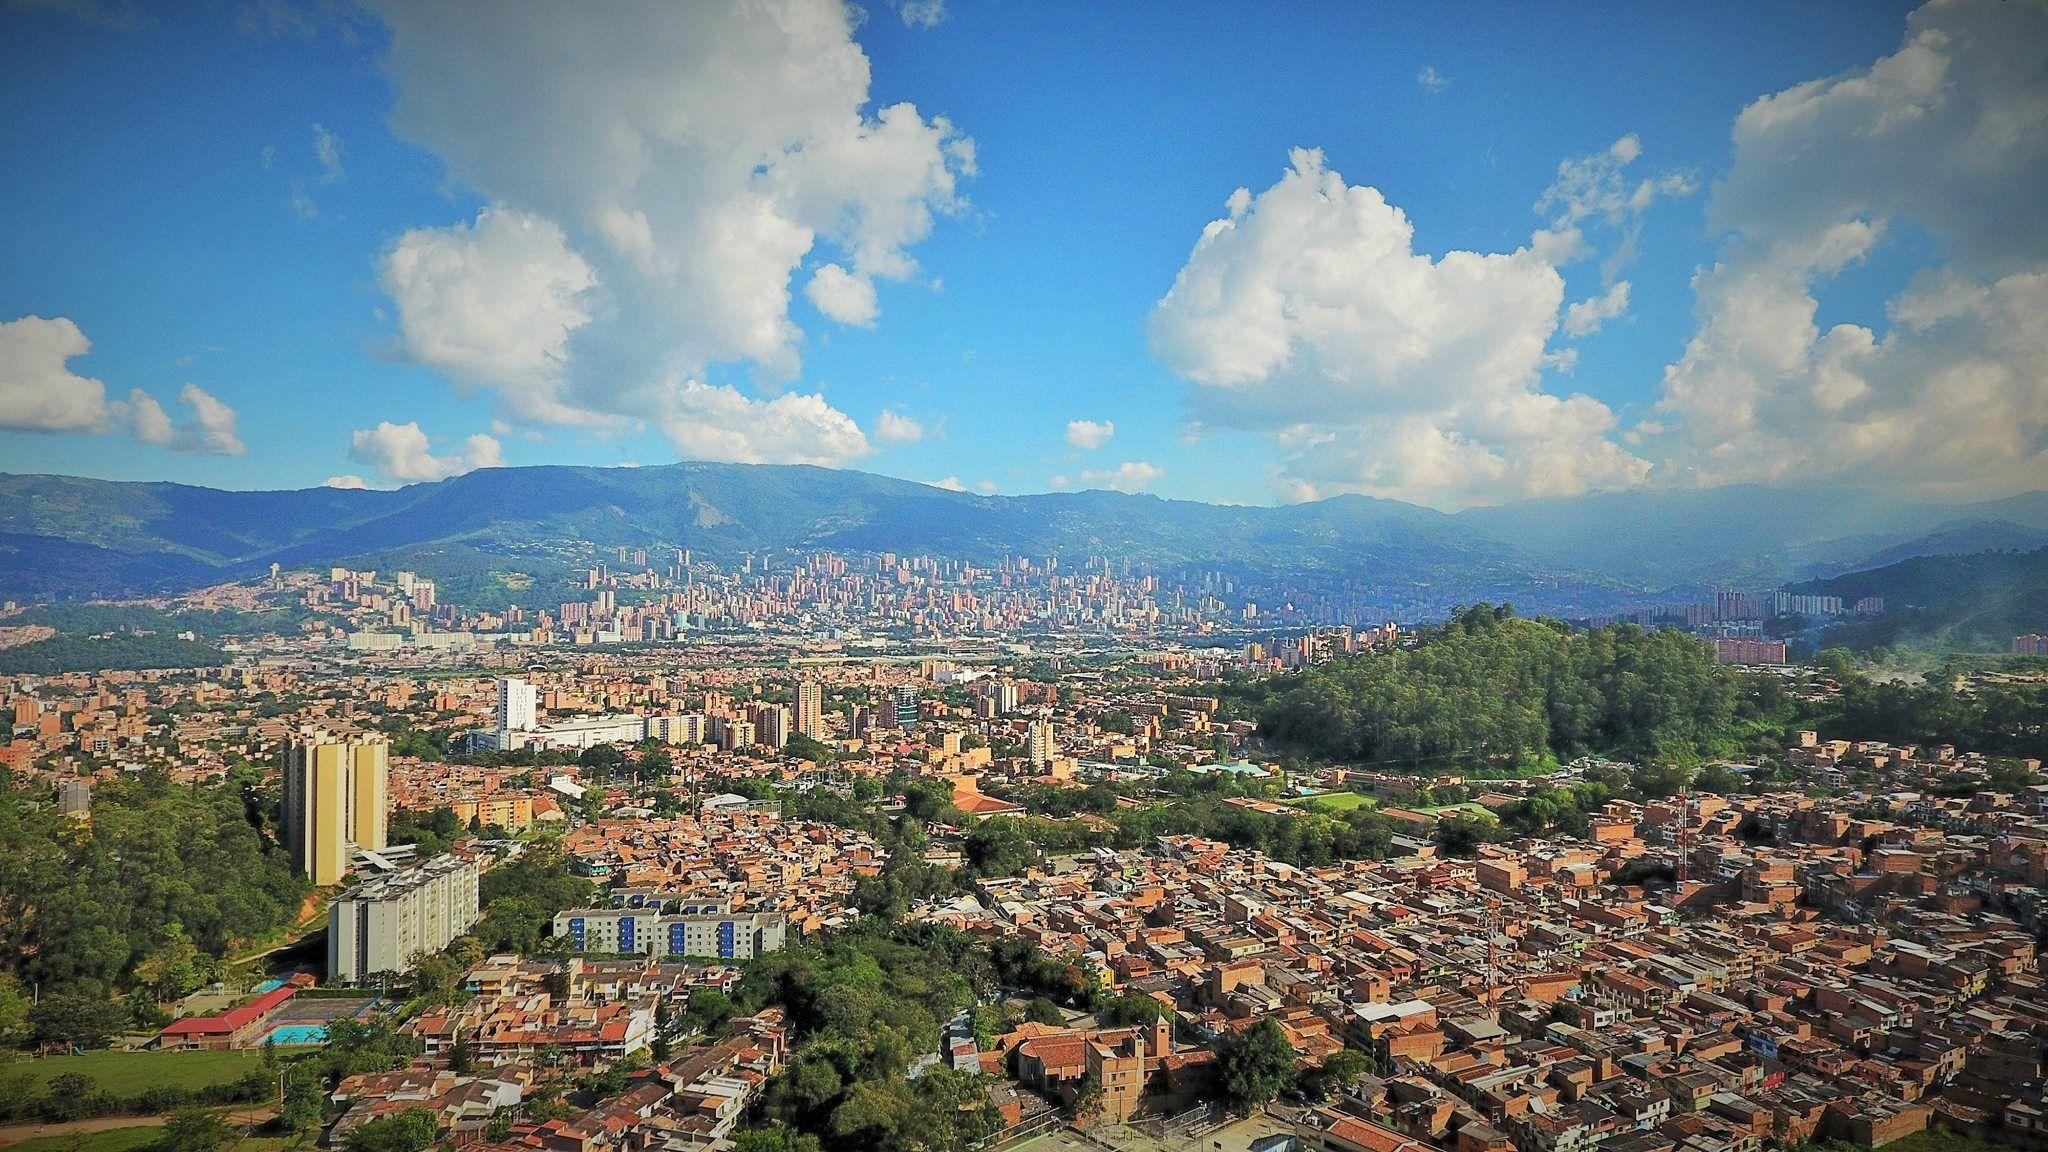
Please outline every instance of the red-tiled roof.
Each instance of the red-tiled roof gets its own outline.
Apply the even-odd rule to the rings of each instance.
[[[161,1034],[165,1036],[182,1036],[232,1034],[247,1026],[295,995],[299,989],[286,985],[264,994],[248,1004],[213,1016],[195,1017],[177,1021],[165,1028]]]

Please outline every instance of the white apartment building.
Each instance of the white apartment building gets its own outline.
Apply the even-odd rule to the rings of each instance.
[[[381,973],[402,973],[410,970],[421,957],[437,952],[475,925],[479,917],[479,870],[475,861],[447,855],[404,870],[379,876],[339,895],[329,904],[328,975],[332,982],[355,983]]]

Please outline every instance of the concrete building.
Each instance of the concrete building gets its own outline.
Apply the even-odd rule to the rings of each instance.
[[[915,685],[898,685],[891,690],[892,720],[896,727],[908,727],[917,723],[920,719],[919,692]]]
[[[1711,641],[1717,663],[1739,665],[1784,665],[1787,659],[1786,645],[1783,641],[1756,639],[1717,638]]]
[[[525,731],[533,729],[537,722],[537,691],[531,683],[519,678],[505,678],[498,681],[497,688],[496,727],[500,732]]]
[[[283,839],[298,868],[318,886],[335,885],[347,873],[357,849],[378,850],[387,846],[388,743],[381,737],[361,733],[338,737],[316,728],[304,728],[288,743],[283,776]]]
[[[788,917],[781,913],[746,913],[708,912],[669,914],[643,908],[565,910],[556,915],[553,934],[568,939],[577,951],[613,954],[744,959],[785,947]]]
[[[331,982],[354,983],[383,972],[402,973],[411,969],[419,957],[437,952],[475,925],[479,916],[479,869],[474,861],[454,856],[442,856],[402,871],[379,876],[340,895],[329,904],[328,975]]]
[[[753,722],[740,719],[727,719],[719,727],[719,746],[727,751],[734,751],[756,744],[756,731]]]
[[[787,744],[791,730],[790,711],[780,704],[759,703],[748,705],[749,717],[755,726],[756,738],[761,746],[771,749],[780,749]]]
[[[59,811],[67,815],[86,815],[90,809],[92,786],[90,779],[81,777],[63,779],[58,785],[57,794]]]
[[[515,751],[525,747],[583,749],[605,744],[636,744],[648,736],[648,717],[624,713],[581,717],[536,725],[526,730],[483,729],[471,734],[476,744],[498,751]]]
[[[646,723],[647,737],[674,745],[701,745],[710,741],[709,719],[701,713],[686,713],[678,715],[648,717]]]
[[[1057,749],[1054,743],[1054,727],[1050,720],[1041,718],[1032,720],[1028,728],[1027,741],[1027,755],[1030,764],[1035,767],[1045,767],[1057,754]]]
[[[823,739],[826,734],[823,718],[823,694],[821,686],[817,682],[805,681],[797,686],[795,694],[795,732],[813,740]]]

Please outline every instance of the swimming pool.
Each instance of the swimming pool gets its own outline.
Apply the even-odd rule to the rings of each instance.
[[[258,994],[269,992],[281,987],[285,984],[285,980],[281,979],[270,979],[256,986],[253,991]]]
[[[279,1046],[324,1044],[326,1040],[326,1026],[322,1024],[283,1024],[275,1027],[266,1035],[265,1039]]]

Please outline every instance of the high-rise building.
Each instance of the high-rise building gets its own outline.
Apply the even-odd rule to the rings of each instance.
[[[773,749],[780,749],[787,744],[790,733],[790,711],[782,705],[763,702],[750,706],[748,710],[750,718],[753,722],[758,741],[762,746]]]
[[[1779,640],[1728,638],[1716,638],[1711,641],[1717,663],[1741,665],[1782,665],[1786,663],[1786,644]]]
[[[918,722],[920,718],[919,703],[919,690],[913,685],[900,685],[891,689],[891,700],[893,704],[894,721],[897,727],[908,727]]]
[[[795,694],[795,729],[797,733],[814,740],[823,739],[826,734],[823,718],[823,695],[821,686],[815,682],[805,681],[797,686]]]
[[[756,743],[756,732],[754,723],[748,720],[727,718],[723,721],[720,732],[719,744],[725,751],[735,751],[741,748],[750,746]]]
[[[1051,720],[1040,718],[1030,722],[1027,737],[1027,754],[1030,764],[1036,767],[1044,767],[1057,755],[1057,749],[1054,744],[1054,729]]]
[[[988,716],[1000,716],[1016,711],[1019,703],[1018,687],[1012,680],[993,681],[983,687],[980,694],[980,700],[986,706],[983,710]]]
[[[709,741],[710,735],[707,718],[701,713],[686,713],[681,715],[649,717],[647,721],[647,737],[678,745],[700,745]]]
[[[503,678],[498,681],[496,727],[500,732],[532,730],[537,723],[537,691],[534,685],[521,678]]]
[[[283,777],[284,798],[283,837],[297,867],[317,885],[337,884],[349,869],[356,849],[379,850],[387,845],[388,744],[382,737],[359,734],[338,737],[309,726],[288,742]]]
[[[382,972],[401,973],[411,970],[420,957],[436,953],[474,926],[479,916],[479,870],[475,861],[446,854],[411,868],[374,878],[336,897],[329,905],[328,974],[332,982],[353,983]]]

